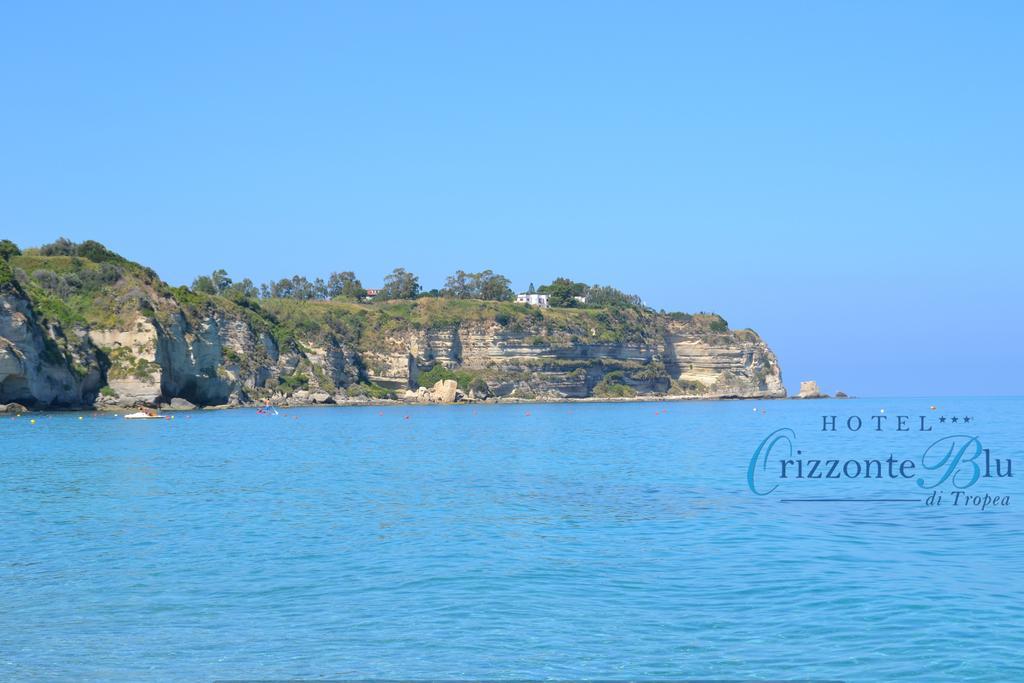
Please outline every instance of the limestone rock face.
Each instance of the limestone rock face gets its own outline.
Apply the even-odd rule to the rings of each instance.
[[[809,381],[801,381],[800,390],[797,398],[821,398],[822,396],[818,385],[816,381],[811,380]]]
[[[457,381],[449,379],[436,382],[431,390],[433,401],[441,403],[452,403],[456,401],[457,397]]]
[[[16,402],[30,407],[75,406],[83,403],[83,391],[87,388],[81,377],[77,376],[48,329],[43,327],[26,299],[13,292],[0,293],[0,402],[9,403]],[[60,335],[59,327],[53,330]]]
[[[161,396],[161,382],[164,368],[157,362],[158,331],[152,322],[144,317],[138,317],[124,329],[102,329],[90,330],[86,333],[90,342],[104,354],[108,361],[107,384],[113,393],[105,397],[104,404],[126,407],[141,405],[155,406]]]
[[[383,387],[410,401],[447,403],[496,397],[543,398],[625,397],[658,394],[697,398],[780,398],[786,395],[777,358],[763,340],[751,330],[729,330],[722,320],[708,316],[662,315],[644,311],[503,308],[483,302],[424,300],[395,309],[324,302],[257,302],[244,307],[218,297],[200,297],[141,276],[115,287],[110,315],[94,316],[89,324],[67,319],[65,327],[38,314],[28,293],[10,284],[0,290],[0,403],[20,403],[34,409],[57,407],[132,407],[139,405],[227,406],[272,400],[277,406],[367,402],[381,397]],[[420,389],[422,375],[445,369],[447,378]],[[820,394],[815,384],[800,396]]]
[[[777,358],[757,334],[750,330],[728,331],[708,334],[685,324],[673,323],[669,327],[665,342],[665,365],[669,374],[683,393],[710,398],[780,398],[786,395]]]
[[[565,332],[550,334],[544,325],[512,330],[493,322],[480,322],[443,330],[413,330],[391,337],[365,357],[371,379],[384,386],[403,388],[416,385],[419,374],[438,364],[446,368],[467,370],[487,376],[486,384],[471,391],[473,395],[566,398],[589,397],[610,374],[623,374],[619,381],[638,393],[665,393],[703,398],[780,398],[786,395],[777,358],[756,333],[746,330],[711,333],[692,324],[671,322],[660,336],[619,342],[607,342]]]
[[[401,397],[404,401],[423,403],[454,403],[466,398],[465,394],[459,390],[455,380],[438,380],[431,388],[421,387],[415,390],[410,389],[402,392]]]

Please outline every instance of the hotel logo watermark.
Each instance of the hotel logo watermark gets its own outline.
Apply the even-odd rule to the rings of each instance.
[[[759,442],[751,455],[747,472],[747,486],[754,495],[777,498],[780,502],[857,503],[921,503],[928,506],[971,507],[984,510],[1010,506],[1011,498],[1004,485],[1014,477],[1012,459],[992,452],[973,428],[976,423],[971,416],[893,415],[878,414],[865,417],[858,415],[822,415],[816,429],[803,440],[809,446],[801,447],[796,430],[786,427],[774,430]],[[908,436],[903,447],[877,456],[816,457],[814,444],[833,435],[846,434],[870,449],[870,438],[887,432]],[[871,494],[849,495],[851,489],[862,490],[870,488]],[[850,485],[857,482],[875,484],[870,487]]]

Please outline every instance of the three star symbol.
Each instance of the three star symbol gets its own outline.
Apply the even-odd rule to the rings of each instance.
[[[968,416],[965,416],[961,418],[954,416],[948,419],[955,424],[962,420],[964,424],[970,423],[973,418]],[[948,417],[942,416],[938,419],[940,423],[945,423]]]

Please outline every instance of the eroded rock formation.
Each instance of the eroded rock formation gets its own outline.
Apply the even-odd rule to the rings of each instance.
[[[16,402],[32,408],[117,407],[139,405],[211,406],[270,401],[286,404],[330,404],[393,396],[410,400],[469,400],[487,397],[537,399],[666,395],[699,398],[774,398],[786,396],[776,356],[753,330],[730,330],[717,315],[658,314],[641,309],[533,309],[515,303],[430,299],[384,304],[268,300],[235,302],[167,286],[153,272],[121,259],[115,281],[85,298],[63,306],[17,275],[17,256],[0,276],[0,404]],[[76,266],[86,271],[97,266],[80,259]],[[430,377],[429,390],[418,389]]]

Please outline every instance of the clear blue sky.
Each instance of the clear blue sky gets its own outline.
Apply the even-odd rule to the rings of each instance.
[[[494,269],[522,288],[563,275],[638,292],[654,308],[719,311],[733,326],[756,328],[779,354],[788,387],[813,377],[827,390],[867,395],[1024,394],[1021,262],[1024,224],[1024,4],[1017,2],[807,2],[525,3],[7,3],[0,11],[0,232],[25,247],[57,238],[98,239],[178,285],[217,267],[258,282],[298,273],[312,277],[351,268],[371,287],[396,265],[415,271],[428,289],[456,269]]]

